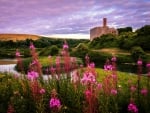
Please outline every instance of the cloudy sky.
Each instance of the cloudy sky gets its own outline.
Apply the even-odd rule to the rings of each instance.
[[[106,17],[108,21],[108,26],[118,28],[130,26],[136,29],[148,24],[150,25],[150,0],[0,0],[0,33],[17,33],[34,34],[48,36],[54,36],[71,37],[85,38],[89,38],[89,32],[90,28],[97,26],[102,26],[102,18]]]

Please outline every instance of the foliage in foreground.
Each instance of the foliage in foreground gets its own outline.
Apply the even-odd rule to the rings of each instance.
[[[0,101],[1,99],[0,108],[0,112],[3,113],[13,110],[11,111],[15,111],[9,113],[49,113],[54,112],[50,106],[49,102],[51,98],[52,92],[55,89],[57,93],[57,97],[60,99],[61,105],[61,109],[55,112],[66,113],[111,113],[109,112],[116,113],[128,113],[128,106],[130,102],[135,104],[138,108],[139,113],[150,113],[149,103],[150,96],[149,91],[150,91],[149,86],[149,78],[143,76],[140,80],[140,87],[138,87],[137,80],[138,75],[134,75],[120,72],[118,73],[117,84],[115,83],[116,77],[111,71],[99,70],[99,69],[94,71],[97,73],[97,81],[87,81],[93,85],[87,84],[83,84],[83,77],[85,73],[93,73],[93,68],[88,67],[78,70],[80,78],[80,81],[76,82],[69,76],[77,76],[70,73],[67,75],[61,75],[59,80],[54,77],[48,76],[48,79],[42,79],[46,77],[39,76],[37,79],[33,80],[29,79],[27,75],[21,75],[19,76],[6,73],[0,75]],[[93,109],[97,110],[93,112],[92,111],[88,112],[86,111],[91,109],[89,107],[93,110]],[[93,90],[89,89],[89,85]],[[94,100],[90,100],[91,97]]]
[[[64,60],[64,66],[60,67],[61,61],[59,56],[56,60],[56,67],[50,64],[50,69],[51,75],[46,76],[42,74],[42,67],[39,61],[34,45],[31,43],[30,47],[30,51],[32,58],[27,75],[20,74],[18,75],[14,75],[9,73],[1,74],[0,77],[0,113],[62,113],[149,113],[150,109],[149,104],[150,106],[150,63],[147,64],[148,72],[146,76],[141,76],[143,63],[140,57],[137,63],[138,71],[138,75],[135,75],[123,73],[118,73],[116,63],[117,60],[115,56],[112,57],[110,61],[108,58],[104,66],[104,70],[96,70],[95,65],[90,59],[88,55],[85,56],[85,68],[82,66],[78,66],[74,58],[73,63],[71,63],[71,59],[68,53],[68,46],[66,42],[63,46],[62,57]],[[17,49],[16,55],[18,62],[18,66],[22,69],[22,64],[19,51]],[[75,69],[72,71],[72,67]]]

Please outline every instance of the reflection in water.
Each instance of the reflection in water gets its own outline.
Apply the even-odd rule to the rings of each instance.
[[[5,72],[12,73],[16,75],[22,75],[18,72],[14,70],[16,69],[14,69],[16,64],[2,64],[4,65],[0,65],[0,72]],[[49,80],[47,79],[51,78],[51,75],[43,75],[43,79],[45,80]]]
[[[0,65],[0,72],[8,72],[16,74],[20,74],[18,72],[14,70],[16,64],[3,64],[5,65]]]

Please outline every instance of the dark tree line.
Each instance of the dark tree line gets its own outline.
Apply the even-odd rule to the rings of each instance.
[[[42,48],[50,46],[55,45],[59,48],[61,48],[63,44],[64,40],[67,40],[67,44],[68,43],[70,47],[74,47],[78,45],[79,43],[83,42],[87,42],[87,40],[79,39],[81,40],[77,39],[79,40],[71,39],[55,39],[43,37],[41,37],[41,38],[37,40],[27,39],[23,41],[17,41],[15,42],[11,40],[7,41],[0,41],[0,48],[25,48],[29,47],[31,41],[32,42],[33,42],[36,47],[38,48]]]
[[[142,48],[142,49],[146,51],[150,51],[150,25],[146,25],[142,27],[143,28],[138,29],[134,32],[132,32],[132,27],[120,28],[118,29],[119,33],[119,35],[117,36],[109,34],[108,35],[104,35],[95,39],[91,42],[90,42],[89,46],[93,48],[97,48],[112,47],[118,47],[122,49],[130,50],[133,47],[138,46]]]

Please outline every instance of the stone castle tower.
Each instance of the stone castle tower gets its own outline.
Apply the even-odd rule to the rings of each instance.
[[[109,28],[107,25],[107,18],[103,18],[103,26],[101,27],[95,27],[91,29],[90,30],[90,40],[94,40],[93,39],[101,36],[105,34],[111,34],[118,35],[118,31],[114,28]]]

